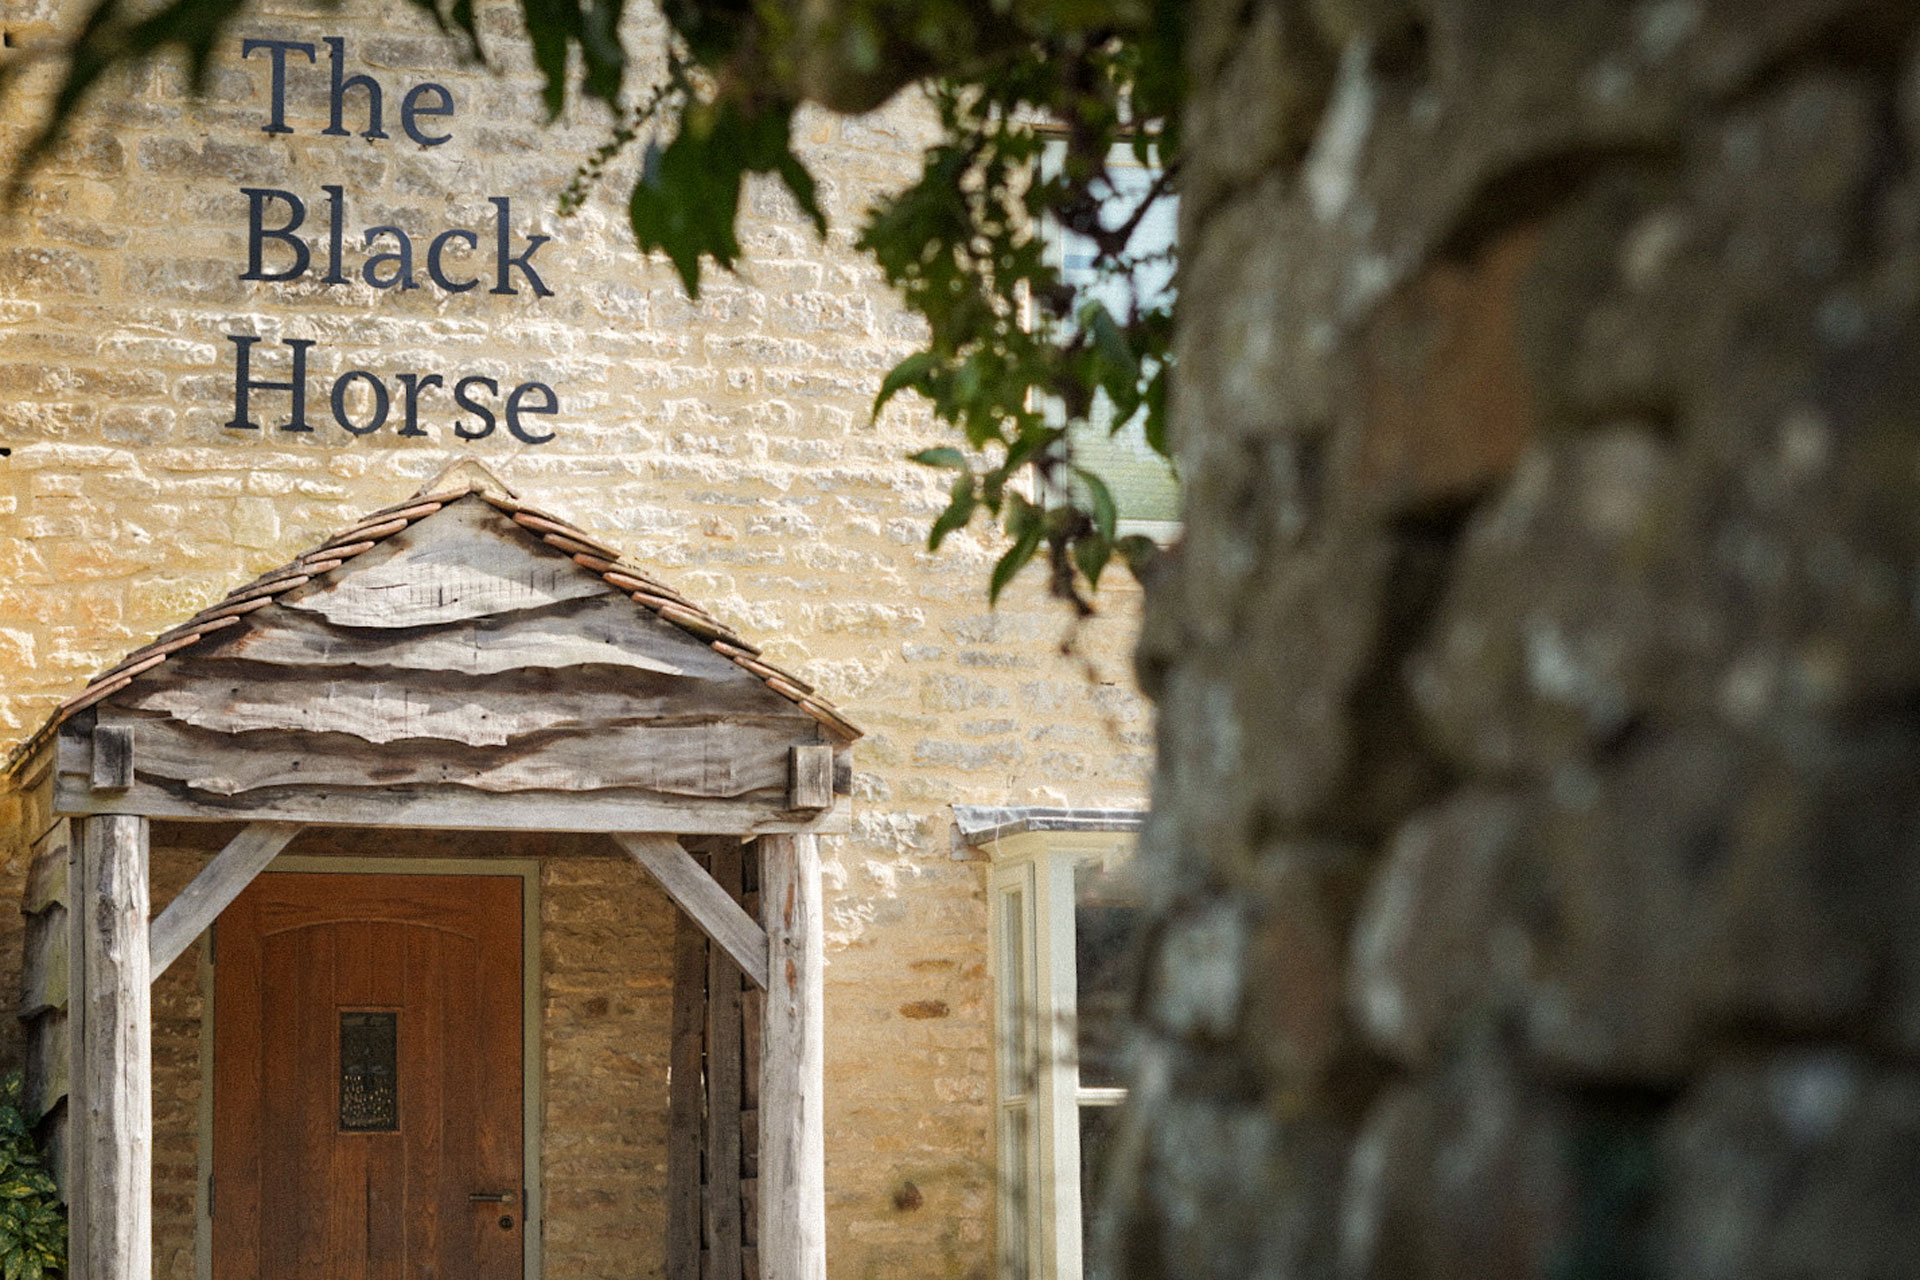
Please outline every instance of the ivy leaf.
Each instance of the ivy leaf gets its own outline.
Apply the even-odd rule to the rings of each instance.
[[[783,140],[782,154],[776,159],[776,168],[788,190],[813,223],[817,235],[823,238],[827,235],[828,227],[826,217],[818,202],[816,181],[803,162],[785,145]]]
[[[736,232],[744,175],[778,171],[819,228],[825,225],[813,195],[812,180],[790,148],[791,107],[775,104],[748,113],[738,102],[726,100],[715,103],[689,101],[682,112],[674,138],[656,154],[650,154],[629,199],[629,219],[640,249],[666,253],[691,297],[698,297],[702,258],[710,258],[722,268],[731,269],[741,254]]]
[[[1143,427],[1143,434],[1148,445],[1162,457],[1172,458],[1166,434],[1168,421],[1167,406],[1168,369],[1164,363],[1154,371],[1143,396],[1146,412]]]

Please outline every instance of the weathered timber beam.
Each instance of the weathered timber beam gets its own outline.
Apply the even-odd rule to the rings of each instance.
[[[833,747],[824,745],[797,745],[789,748],[789,805],[798,810],[824,810],[832,807],[834,799],[833,787],[834,759]]]
[[[793,831],[846,833],[851,827],[851,798],[838,793],[830,810],[786,811],[784,793],[735,799],[702,799],[625,790],[579,793],[542,790],[484,793],[458,786],[283,787],[228,796],[209,795],[181,785],[169,787],[138,777],[126,792],[96,793],[83,770],[58,774],[53,779],[52,808],[63,816],[116,812],[193,821],[273,820],[320,826],[375,826],[454,830],[529,830],[603,833],[611,829],[696,831],[708,834],[746,836]]]
[[[77,1098],[82,1119],[77,1192],[84,1202],[84,1232],[72,1245],[89,1280],[151,1280],[151,1189],[152,1167],[151,1043],[148,925],[148,820],[140,816],[108,815],[86,819],[80,824],[84,1000],[82,1069]]]
[[[702,1136],[703,1096],[702,1068],[706,1014],[708,943],[698,926],[684,913],[676,913],[670,1060],[667,1161],[666,1264],[665,1280],[701,1280]]]
[[[613,839],[629,852],[715,944],[721,947],[754,985],[765,991],[768,984],[767,934],[694,860],[673,837],[662,834],[613,833]]]
[[[156,981],[163,973],[301,830],[301,824],[284,822],[257,822],[249,824],[220,851],[153,921],[150,931],[150,977]]]
[[[132,785],[135,776],[134,737],[132,727],[103,725],[96,728],[92,738],[93,753],[90,765],[89,785],[96,791],[124,791]]]
[[[708,947],[705,1074],[704,1182],[702,1216],[706,1246],[703,1268],[712,1278],[740,1276],[747,1280],[743,1266],[744,1223],[741,1190],[743,1073],[742,1048],[742,986],[739,972],[718,947]],[[742,890],[742,847],[735,841],[709,854],[709,878],[731,897]]]
[[[760,854],[760,904],[767,937],[770,982],[764,1004],[760,1062],[758,1201],[760,1218],[758,1253],[763,1269],[761,1280],[824,1280],[826,1273],[824,1170],[824,924],[820,866],[816,838],[802,834],[765,836],[755,842]]]

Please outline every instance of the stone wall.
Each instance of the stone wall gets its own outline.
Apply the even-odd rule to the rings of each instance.
[[[866,202],[916,171],[929,120],[910,95],[870,118],[803,117],[802,140],[836,229],[823,244],[775,186],[749,186],[741,277],[717,276],[689,303],[668,267],[639,258],[624,232],[622,172],[572,220],[552,211],[576,160],[605,136],[597,110],[577,106],[547,130],[507,3],[482,7],[500,74],[473,68],[411,8],[357,3],[315,18],[304,5],[267,3],[248,12],[213,69],[206,103],[190,104],[177,66],[118,77],[35,184],[0,243],[0,457],[0,742],[20,739],[86,677],[161,629],[366,512],[404,497],[456,456],[477,456],[532,499],[621,546],[821,688],[868,731],[856,749],[854,833],[826,841],[829,1262],[843,1278],[984,1275],[992,1256],[986,925],[980,869],[949,858],[949,803],[1138,804],[1150,739],[1125,656],[1138,598],[1116,579],[1071,659],[1058,651],[1069,619],[1028,582],[990,611],[983,599],[993,540],[966,533],[929,557],[924,534],[945,498],[937,477],[903,460],[943,435],[904,399],[873,424],[872,393],[918,333],[849,244]],[[299,192],[324,256],[326,183],[345,187],[350,236],[371,225],[493,228],[487,196],[511,196],[515,252],[529,231],[553,236],[534,261],[554,296],[506,295],[245,281],[249,186]],[[423,437],[401,437],[398,373],[404,371],[545,380],[561,399],[552,443],[453,439],[450,401],[423,399]],[[233,430],[234,334],[262,335],[256,377],[287,376],[286,338],[313,339],[308,435],[285,433],[286,394],[255,393],[261,431]],[[660,1175],[640,1149],[581,1151],[581,1238],[580,1275],[627,1265],[588,1182],[638,1189]],[[384,83],[390,140],[326,137],[328,35],[344,39],[350,70]],[[637,988],[567,996],[565,1037],[594,1046],[596,1078],[628,1071],[610,1023],[655,997]],[[377,373],[397,397],[387,427],[359,439],[334,424],[326,389],[350,368]],[[404,88],[426,77],[449,86],[457,105],[448,144],[425,151],[396,133],[391,115]],[[269,62],[236,57],[241,36],[315,41],[319,60],[289,67],[288,135],[269,135]],[[0,27],[17,48],[57,30],[62,0],[8,5]],[[659,18],[636,6],[628,47],[657,57]],[[0,161],[22,142],[31,103],[0,119]],[[356,423],[372,412],[364,397],[346,401]]]
[[[1554,5],[1456,0],[1210,0],[1193,8],[1177,437],[1189,502],[1185,544],[1152,594],[1139,667],[1161,710],[1155,813],[1144,837],[1160,922],[1142,1006],[1140,1089],[1109,1233],[1133,1277],[1760,1277],[1909,1275],[1920,1230],[1920,1021],[1920,739],[1911,710],[1920,687],[1920,364],[1920,73],[1914,6],[1817,0],[1576,0]]]

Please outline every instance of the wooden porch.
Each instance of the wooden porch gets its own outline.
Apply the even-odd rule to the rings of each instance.
[[[9,762],[8,781],[27,794],[36,838],[26,900],[30,1099],[64,1166],[72,1219],[71,1275],[86,1280],[150,1280],[152,1134],[151,985],[306,827],[602,833],[655,880],[683,914],[675,940],[666,1263],[671,1280],[815,1280],[824,1275],[821,901],[816,834],[847,829],[854,728],[807,686],[658,579],[568,524],[531,508],[472,464],[397,507],[376,513],[135,652],[67,704]],[[245,824],[156,918],[149,914],[149,838],[154,820]]]

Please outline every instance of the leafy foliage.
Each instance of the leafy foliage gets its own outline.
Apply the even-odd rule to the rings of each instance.
[[[66,1271],[67,1221],[57,1201],[56,1189],[37,1152],[22,1107],[23,1074],[15,1069],[0,1080],[0,1280],[37,1280]]]
[[[648,138],[627,207],[638,246],[665,254],[695,296],[707,261],[730,269],[741,255],[735,228],[746,175],[776,175],[822,235],[827,230],[812,176],[792,146],[792,119],[804,102],[853,113],[874,107],[908,82],[925,80],[942,129],[917,182],[870,210],[858,242],[929,328],[928,345],[893,368],[877,396],[875,414],[902,391],[913,390],[959,431],[967,447],[926,450],[919,461],[952,473],[949,504],[930,531],[931,548],[978,517],[999,520],[1011,541],[988,582],[991,598],[1044,549],[1052,591],[1089,613],[1088,593],[1117,554],[1138,572],[1154,548],[1146,538],[1119,536],[1117,507],[1106,482],[1074,458],[1074,426],[1100,413],[1116,428],[1138,420],[1150,444],[1165,454],[1172,302],[1132,287],[1150,256],[1132,248],[1135,230],[1177,179],[1185,3],[1173,0],[660,0],[671,29],[666,78],[636,107],[622,106],[627,55],[618,38],[624,0],[519,0],[550,118],[564,109],[571,84],[615,113],[607,143],[585,160],[560,205],[574,209],[622,149]],[[51,117],[30,141],[13,190],[112,65],[172,49],[185,53],[197,87],[222,36],[247,0],[96,0],[71,44]],[[1051,223],[1092,242],[1099,299],[1069,288],[1044,236]],[[472,0],[410,0],[485,58]],[[1119,143],[1162,178],[1126,210],[1108,160]],[[0,94],[25,65],[19,59],[0,67]]]
[[[1142,68],[1180,65],[1179,22],[1173,19],[1128,39],[1093,31],[1031,42],[966,80],[946,79],[933,86],[943,139],[928,152],[921,180],[875,207],[859,242],[931,329],[929,345],[897,365],[882,383],[875,413],[903,389],[929,398],[937,415],[959,428],[970,451],[928,450],[918,460],[955,472],[949,505],[930,533],[933,548],[980,510],[1001,518],[1012,543],[993,570],[988,593],[995,598],[1021,567],[1045,547],[1054,591],[1086,611],[1085,595],[1117,552],[1137,568],[1152,553],[1150,539],[1117,535],[1118,508],[1103,479],[1074,461],[1070,425],[1086,421],[1103,396],[1116,426],[1141,417],[1148,441],[1165,453],[1167,355],[1172,333],[1171,301],[1144,295],[1138,284],[1145,260],[1131,245],[1140,222],[1169,191],[1177,169],[1178,81],[1142,76]],[[1049,219],[1093,242],[1096,272],[1118,285],[1126,299],[1119,312],[1068,287],[1041,233]],[[1122,139],[1161,178],[1115,222],[1110,215],[1117,191],[1108,160]],[[1050,131],[1059,137],[1059,164],[1040,164]],[[1024,492],[1017,480],[1025,471],[1036,477]]]

